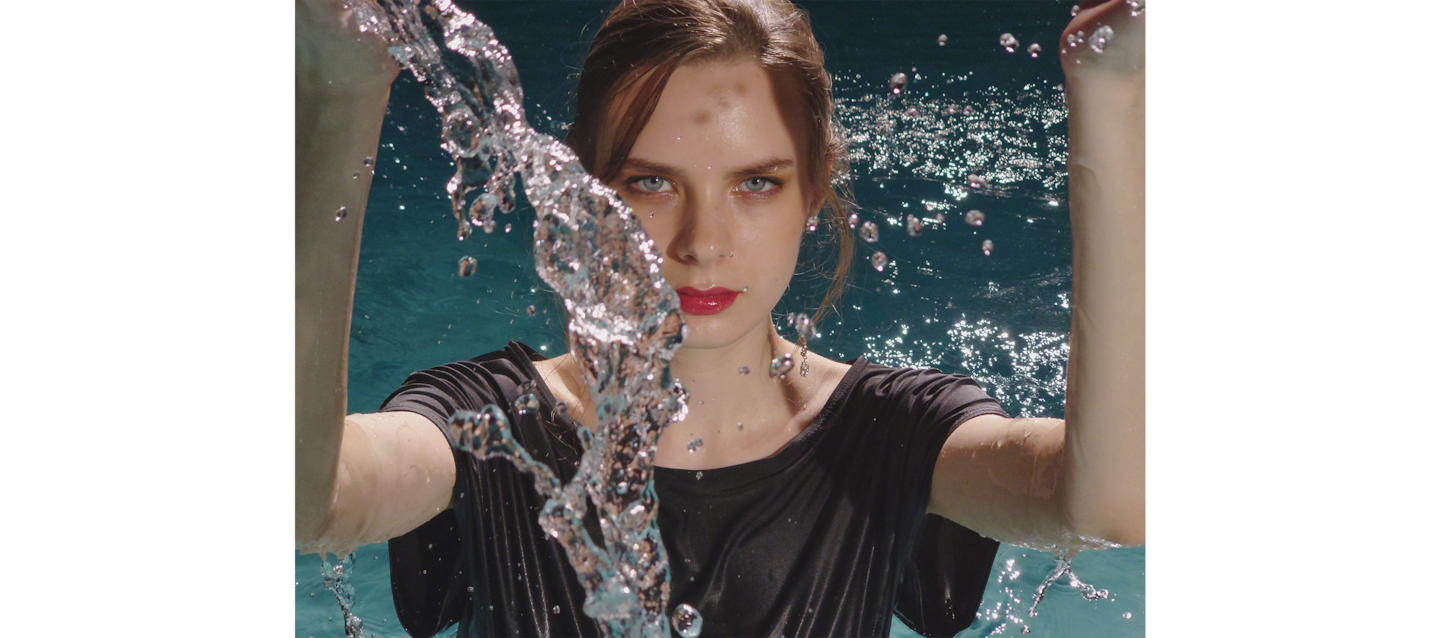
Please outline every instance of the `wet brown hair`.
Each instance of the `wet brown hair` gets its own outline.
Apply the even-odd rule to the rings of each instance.
[[[819,203],[822,225],[837,244],[838,253],[830,284],[815,316],[818,322],[842,296],[852,261],[853,241],[847,223],[852,204],[847,155],[841,134],[834,124],[830,76],[824,68],[822,51],[811,30],[808,14],[786,0],[623,0],[601,24],[578,77],[576,115],[565,139],[586,170],[608,184],[617,176],[652,113],[674,69],[688,63],[754,59],[770,76],[783,117],[798,141],[806,208],[812,212]],[[614,128],[610,139],[601,139],[608,125]]]

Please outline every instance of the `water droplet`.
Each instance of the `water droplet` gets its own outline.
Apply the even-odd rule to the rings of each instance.
[[[526,309],[527,314],[532,317],[536,315],[536,309],[534,305],[529,305]]]
[[[1042,47],[1037,43],[1033,43],[1027,48],[1027,52],[1031,55],[1032,58],[1038,58],[1040,53],[1042,52]]]
[[[1102,25],[1092,34],[1089,40],[1089,47],[1097,53],[1103,53],[1106,46],[1114,36],[1113,29],[1106,25]]]
[[[458,274],[462,277],[467,277],[472,275],[476,270],[478,263],[476,259],[470,256],[465,256],[460,259],[458,263]]]
[[[812,233],[816,231],[818,227],[818,216],[810,216],[807,221],[806,230],[808,233]]]
[[[878,229],[874,222],[867,221],[859,227],[859,235],[861,239],[868,243],[875,243],[878,239]]]
[[[702,619],[697,610],[690,605],[682,603],[674,611],[671,618],[673,626],[683,638],[696,638],[700,635]]]
[[[857,213],[850,213],[848,220],[848,224],[851,229],[853,229],[857,227],[859,221],[859,217]]]
[[[517,397],[515,404],[516,414],[524,414],[538,411],[538,399],[534,394],[526,393]]]
[[[739,369],[739,375],[748,375],[750,371],[747,365],[742,365]]]
[[[795,314],[794,321],[794,325],[799,337],[806,340],[813,339],[815,335],[815,327],[810,317],[804,313]]]
[[[697,437],[688,442],[686,446],[688,451],[692,453],[696,452],[699,448],[703,447],[704,443],[703,438]]]
[[[923,226],[921,220],[913,215],[907,215],[906,220],[906,228],[909,235],[913,237],[917,236],[923,231]]]
[[[982,253],[986,256],[990,256],[993,252],[994,247],[992,240],[987,239],[982,242]]]
[[[917,107],[911,106],[906,109],[905,114],[908,117],[917,117],[919,114]]]
[[[978,210],[971,210],[965,213],[964,220],[966,224],[977,227],[982,226],[985,218],[983,211]]]
[[[363,165],[368,167],[373,166],[374,162],[374,158],[368,156],[363,159]]]
[[[889,89],[892,95],[899,95],[903,90],[908,80],[907,76],[903,72],[894,74],[890,80],[889,85]]]
[[[339,222],[345,218],[347,214],[347,210],[346,207],[342,206],[337,209],[335,216],[335,221]]]
[[[794,363],[792,355],[788,353],[784,353],[774,358],[770,366],[769,373],[770,377],[784,377],[793,367]]]
[[[941,46],[945,46],[949,38],[944,34],[940,34],[937,39],[938,45]]]
[[[870,260],[873,267],[878,271],[883,272],[888,262],[887,256],[882,252],[878,251],[872,255]]]
[[[1077,5],[1073,5],[1071,9],[1071,15],[1072,17],[1077,15],[1080,10],[1080,7],[1077,3]]]
[[[504,233],[510,233],[512,229],[512,224],[507,223],[503,230]]]
[[[1011,33],[1005,33],[1000,36],[999,42],[1003,48],[1004,47],[1007,52],[1013,52],[1018,45],[1018,41]]]

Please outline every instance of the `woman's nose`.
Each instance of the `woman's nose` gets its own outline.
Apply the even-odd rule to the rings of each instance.
[[[729,256],[732,252],[732,229],[733,216],[724,196],[692,199],[684,206],[676,236],[672,245],[674,258],[692,265],[705,265],[721,257]]]

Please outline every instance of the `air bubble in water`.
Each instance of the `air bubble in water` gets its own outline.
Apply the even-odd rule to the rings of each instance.
[[[799,313],[795,315],[793,324],[799,337],[806,340],[814,338],[815,334],[815,328],[813,322],[809,316],[804,313]]]
[[[569,407],[565,401],[558,401],[555,408],[555,412],[560,415],[567,415]]]
[[[937,39],[938,46],[945,46],[949,38],[944,34],[940,34]]]
[[[690,605],[682,603],[674,611],[671,618],[673,626],[683,638],[697,638],[701,631],[702,619],[697,610]]]
[[[850,213],[848,220],[848,224],[851,229],[856,228],[859,221],[859,217],[857,213]]]
[[[503,230],[504,233],[510,233],[512,229],[512,224],[507,223]]]
[[[988,179],[980,175],[971,173],[973,174],[968,174],[966,178],[968,187],[972,189],[980,189],[988,187]]]
[[[335,216],[335,221],[340,221],[344,219],[347,215],[347,211],[346,207],[342,206],[337,209]]]
[[[737,422],[737,430],[743,430],[744,426],[743,422],[739,422],[738,424]]]
[[[1077,4],[1078,5],[1073,5],[1071,9],[1071,13],[1072,17],[1077,15],[1080,10],[1080,6]]]
[[[878,239],[878,229],[874,222],[867,221],[859,227],[859,235],[861,239],[868,243],[875,243]]]
[[[697,471],[696,474],[696,479],[699,480],[703,477],[703,472]]]
[[[969,105],[965,105],[961,110],[961,116],[969,116],[974,113],[974,109]]]
[[[478,263],[476,259],[470,256],[465,256],[460,259],[458,263],[458,274],[462,277],[467,277],[472,275],[476,270]]]
[[[360,171],[355,171],[352,175],[352,179],[359,179],[360,175]]]
[[[750,371],[747,365],[742,365],[739,369],[739,375],[748,375]]]
[[[1089,47],[1097,53],[1103,53],[1106,46],[1113,37],[1113,29],[1106,25],[1102,25],[1092,34],[1089,40]]]
[[[1131,7],[1131,16],[1139,16],[1144,12],[1145,6],[1145,0],[1127,0],[1127,4]]]
[[[812,233],[816,231],[818,227],[818,216],[812,216],[807,219],[806,232]]]
[[[1018,41],[1011,33],[1005,33],[1000,36],[999,42],[1003,48],[1004,47],[1007,52],[1014,52],[1014,51],[1018,45]]]
[[[902,72],[893,75],[889,83],[889,89],[892,95],[899,95],[905,87],[908,80],[907,76]]]
[[[1027,52],[1031,55],[1032,58],[1038,58],[1042,51],[1042,47],[1037,43],[1033,43],[1027,48]]]
[[[704,440],[700,437],[696,437],[688,442],[686,446],[688,451],[691,453],[695,452],[704,445]]]
[[[1076,48],[1078,40],[1076,34],[1067,34],[1066,39],[1067,45],[1072,48]]]
[[[1122,614],[1123,618],[1129,620],[1127,619],[1131,619],[1132,615],[1132,613],[1130,612],[1126,612]]]
[[[986,257],[992,255],[994,248],[993,241],[987,239],[982,242],[982,252]]]
[[[913,215],[907,215],[906,220],[906,228],[909,235],[913,237],[917,236],[922,232],[923,228],[921,220]]]
[[[517,414],[523,414],[538,411],[538,399],[534,394],[526,393],[517,397],[515,404],[515,409]]]
[[[904,114],[908,117],[917,117],[919,114],[918,108],[911,106],[906,109]]]
[[[943,212],[937,212],[935,215],[935,223],[939,225],[943,225],[945,223],[946,217]]]
[[[536,315],[536,309],[534,305],[529,305],[526,309],[527,314],[532,317]]]
[[[878,251],[872,255],[870,260],[873,267],[878,271],[883,272],[888,262],[887,256],[882,252]]]
[[[374,158],[367,156],[362,161],[363,165],[368,167],[373,166],[374,162]]]
[[[788,353],[784,353],[774,358],[770,366],[769,373],[770,377],[784,377],[793,367],[794,363],[792,355]]]
[[[986,215],[981,210],[970,210],[965,214],[964,219],[966,224],[977,227],[982,226]]]
[[[490,234],[494,231],[496,224],[493,219],[488,218],[481,221],[481,228],[486,234]]]

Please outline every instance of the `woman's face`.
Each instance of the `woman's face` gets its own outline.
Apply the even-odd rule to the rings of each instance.
[[[753,61],[683,65],[675,70],[619,175],[610,184],[633,209],[648,234],[664,252],[664,278],[680,294],[682,311],[690,330],[684,347],[705,349],[728,345],[758,331],[770,332],[771,313],[793,277],[809,212],[799,178],[803,169],[794,138],[784,122],[768,75]]]

